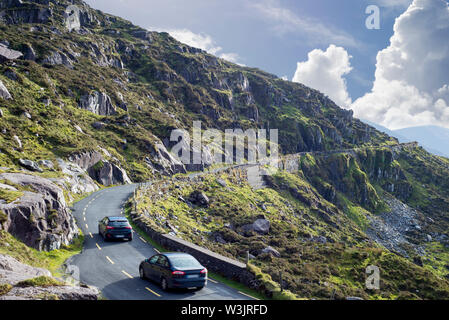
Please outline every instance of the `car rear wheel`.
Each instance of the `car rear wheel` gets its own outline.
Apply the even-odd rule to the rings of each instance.
[[[199,291],[203,289],[204,287],[205,286],[200,286],[195,289],[198,291]]]
[[[168,289],[168,283],[166,279],[164,278],[162,278],[161,281],[161,286],[164,291],[167,291]]]
[[[146,278],[145,275],[144,271],[142,267],[140,267],[139,270],[139,274],[141,279],[145,279]]]

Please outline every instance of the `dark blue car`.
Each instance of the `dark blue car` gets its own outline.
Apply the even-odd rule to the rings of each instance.
[[[98,227],[99,233],[105,241],[114,240],[122,240],[126,239],[129,241],[133,241],[133,231],[131,226],[128,221],[125,217],[106,217],[99,221],[99,225]]]
[[[160,284],[163,290],[167,290],[173,288],[195,288],[199,290],[203,288],[207,283],[207,269],[198,262],[194,257],[189,254],[183,253],[163,253],[152,256],[152,257],[141,262],[139,269],[139,274],[142,279],[149,279]]]

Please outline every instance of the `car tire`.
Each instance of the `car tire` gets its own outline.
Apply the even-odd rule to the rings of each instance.
[[[141,279],[145,280],[146,278],[144,271],[144,270],[141,266],[139,269],[139,274]]]
[[[205,287],[203,286],[199,286],[201,287],[197,287],[196,290],[197,291],[199,291],[203,289]]]
[[[161,286],[164,291],[168,291],[169,287],[168,288],[168,283],[166,279],[166,278],[163,277],[161,280]]]

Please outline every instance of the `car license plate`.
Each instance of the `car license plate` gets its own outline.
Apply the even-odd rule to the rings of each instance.
[[[124,238],[124,235],[116,235],[117,238]]]
[[[195,274],[192,275],[187,275],[187,278],[196,278],[199,276]]]

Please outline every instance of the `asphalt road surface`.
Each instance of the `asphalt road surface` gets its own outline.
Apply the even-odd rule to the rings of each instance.
[[[199,291],[187,290],[180,290],[167,292],[162,290],[159,285],[139,278],[138,268],[141,261],[157,253],[155,249],[135,232],[133,242],[104,242],[102,238],[98,233],[98,221],[107,216],[119,216],[123,214],[123,206],[138,185],[125,185],[98,191],[74,205],[74,214],[78,224],[85,236],[85,243],[82,253],[72,258],[70,264],[77,266],[80,272],[80,281],[99,288],[106,299],[117,300],[233,300],[247,300],[252,298],[238,291],[210,278],[205,288]]]

